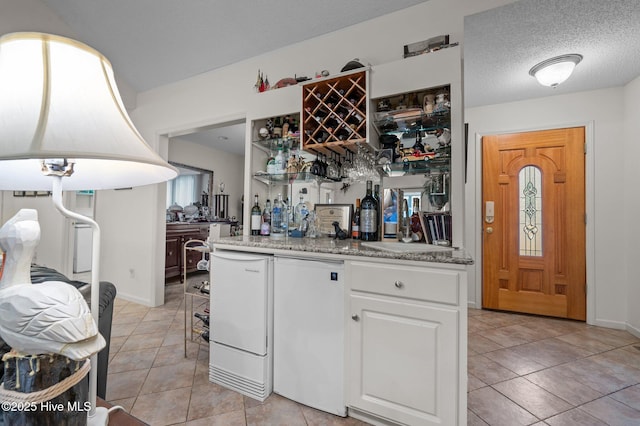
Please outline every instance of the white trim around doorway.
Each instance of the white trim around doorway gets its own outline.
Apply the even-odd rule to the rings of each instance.
[[[473,233],[468,235],[472,235],[475,254],[474,265],[470,267],[474,272],[469,276],[474,278],[474,288],[470,290],[475,296],[475,302],[468,305],[479,310],[482,306],[482,220],[483,216],[482,207],[482,140],[483,136],[526,132],[575,127],[585,127],[586,156],[585,161],[585,180],[586,233],[586,286],[587,290],[586,305],[587,314],[586,319],[587,324],[619,329],[621,324],[598,321],[596,317],[595,246],[595,184],[594,177],[595,173],[594,148],[595,141],[594,134],[594,121],[587,122],[567,123],[558,125],[521,129],[514,129],[491,132],[487,131],[475,134],[475,184],[474,188],[475,200],[473,207]]]

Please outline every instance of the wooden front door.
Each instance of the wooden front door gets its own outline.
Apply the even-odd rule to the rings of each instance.
[[[483,308],[493,309],[586,320],[585,154],[585,133],[583,127],[578,127],[483,137]]]

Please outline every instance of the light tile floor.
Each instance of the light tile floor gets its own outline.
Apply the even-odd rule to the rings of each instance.
[[[472,309],[469,313],[468,402],[468,425],[488,425],[640,425],[640,340],[627,332],[590,326],[579,322]],[[183,335],[184,331],[183,288],[178,282],[166,286],[166,303],[162,307],[150,308],[117,299],[114,308],[107,393],[107,401],[124,407],[130,413],[152,425],[288,425],[364,425],[354,419],[342,419],[293,402],[274,394],[262,403],[208,381],[208,348],[194,343],[188,344],[188,357],[184,357]],[[190,285],[206,279],[206,274],[190,277]]]

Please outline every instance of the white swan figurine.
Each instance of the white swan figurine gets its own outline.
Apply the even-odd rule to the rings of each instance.
[[[59,281],[50,281],[33,285],[30,276],[30,267],[34,252],[40,238],[40,230],[36,209],[22,209],[0,228],[0,249],[4,252],[3,265],[0,277],[0,337],[15,350],[24,354],[58,353],[74,360],[85,359],[101,350],[107,344],[99,332],[88,306],[81,293],[72,285]]]

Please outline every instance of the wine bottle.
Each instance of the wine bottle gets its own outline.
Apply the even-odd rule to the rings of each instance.
[[[338,140],[344,141],[344,140],[348,139],[352,131],[352,129],[347,127],[341,126],[334,133],[334,134]]]
[[[324,102],[326,106],[330,109],[334,109],[337,104],[338,104],[339,100],[339,98],[333,93],[331,93]]]
[[[337,129],[338,125],[338,120],[332,115],[325,120],[324,125],[327,130],[330,134],[334,132]]]
[[[346,122],[353,126],[357,127],[361,124],[364,119],[360,113],[356,110],[354,109],[353,108],[347,118]]]
[[[355,207],[353,219],[352,224],[352,238],[355,239],[359,239],[360,237],[359,224],[360,226],[360,211],[361,199],[357,198],[355,203]]]
[[[420,207],[420,198],[413,198],[412,214],[410,218],[410,226],[413,239],[417,241],[424,241],[424,235],[421,224],[419,215]]]
[[[207,342],[209,342],[209,330],[205,330],[201,335],[201,338]]]
[[[372,181],[368,180],[366,183],[366,196],[362,199],[360,209],[360,223],[359,227],[360,235],[360,239],[366,241],[377,241],[378,217],[378,204],[372,193]]]
[[[255,236],[260,235],[262,216],[262,211],[259,205],[258,198],[258,194],[255,194],[254,200],[254,204],[251,211],[251,235]]]
[[[327,116],[329,115],[329,111],[328,111],[322,107],[317,109],[314,115],[315,119],[319,122],[322,123]]]
[[[210,317],[209,315],[205,315],[195,311],[194,316],[195,317],[202,321],[206,327],[209,327]]]
[[[374,185],[373,196],[377,204],[378,214],[377,219],[377,237],[381,236],[382,234],[382,226],[383,222],[381,218],[382,206],[382,200],[380,194],[380,186],[381,185],[378,184]]]

